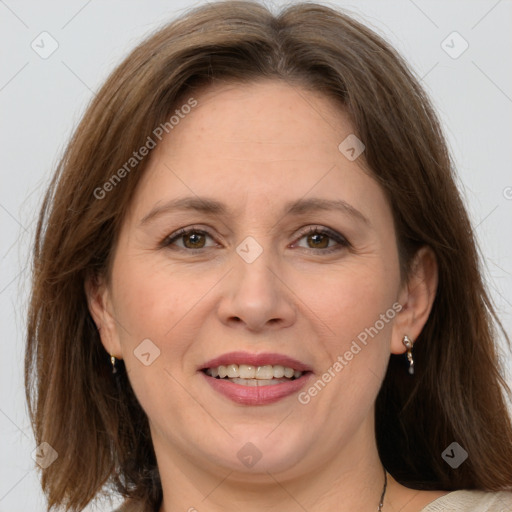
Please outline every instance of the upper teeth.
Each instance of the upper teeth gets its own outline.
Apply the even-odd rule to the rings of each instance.
[[[215,368],[207,368],[206,373],[212,377],[229,378],[256,379],[267,380],[274,378],[278,379],[283,377],[290,378],[299,378],[302,374],[302,372],[289,367],[285,367],[280,365],[273,365],[257,366],[242,364],[232,364],[228,365],[221,365]]]

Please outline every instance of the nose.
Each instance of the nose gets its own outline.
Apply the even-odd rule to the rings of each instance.
[[[296,309],[293,299],[293,284],[284,276],[279,263],[269,250],[264,250],[258,258],[250,263],[246,261],[237,254],[234,255],[234,268],[223,281],[223,289],[218,310],[218,314],[222,322],[230,327],[243,328],[254,332],[263,331],[267,329],[279,329],[290,326],[295,322],[296,314]]]

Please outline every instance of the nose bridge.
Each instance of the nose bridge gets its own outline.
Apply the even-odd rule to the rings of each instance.
[[[279,292],[275,277],[276,269],[279,265],[277,264],[274,252],[268,239],[264,240],[259,236],[260,243],[252,236],[247,236],[236,248],[237,257],[235,259],[235,272],[237,281],[236,292],[238,298],[246,300],[248,304],[261,302],[266,304],[270,307],[276,296]]]

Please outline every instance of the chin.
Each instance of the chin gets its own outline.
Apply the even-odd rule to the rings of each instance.
[[[293,469],[294,473],[297,469],[297,465],[312,448],[305,443],[306,432],[297,432],[293,433],[281,426],[275,429],[276,423],[270,428],[264,428],[253,425],[249,427],[245,426],[235,429],[229,429],[234,438],[227,438],[224,434],[221,441],[217,442],[215,447],[223,447],[213,453],[205,454],[205,459],[209,459],[213,466],[221,467],[237,474],[240,480],[244,481],[246,476],[253,482],[256,475],[261,475],[264,482],[268,482],[268,473],[288,473]]]

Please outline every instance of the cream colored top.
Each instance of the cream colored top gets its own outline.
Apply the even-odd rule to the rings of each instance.
[[[421,512],[512,512],[512,492],[501,491],[499,492],[489,492],[477,490],[457,490],[449,493],[435,500],[422,509]],[[141,509],[134,505],[125,505],[113,512],[137,512]],[[385,506],[383,512],[385,512]]]
[[[422,509],[421,512],[512,512],[512,492],[501,491],[499,492],[489,492],[478,490],[457,490],[449,493],[435,500]]]

